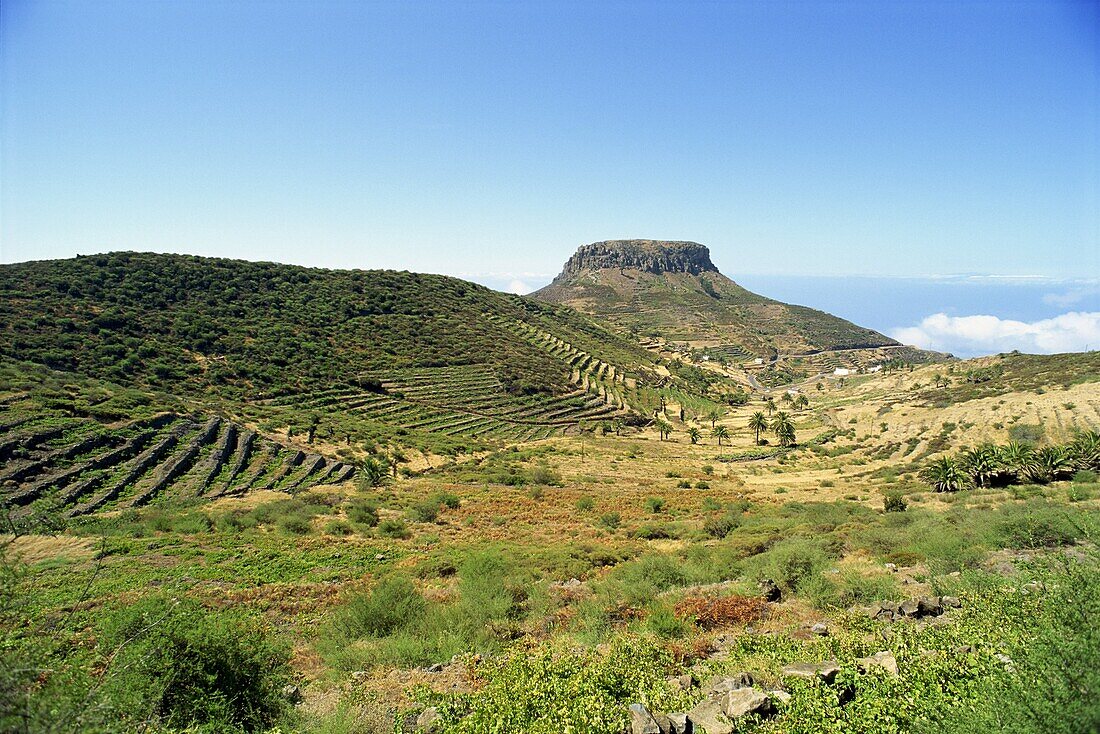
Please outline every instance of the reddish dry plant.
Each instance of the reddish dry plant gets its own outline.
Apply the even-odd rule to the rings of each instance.
[[[762,598],[736,595],[721,597],[692,596],[683,599],[675,606],[675,613],[678,618],[692,620],[703,629],[710,629],[735,624],[745,624],[762,619],[767,606]]]

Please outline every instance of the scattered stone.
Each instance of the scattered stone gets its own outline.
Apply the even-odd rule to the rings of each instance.
[[[667,713],[668,727],[669,734],[693,734],[693,723],[686,713],[681,712]]]
[[[897,565],[893,563],[885,563],[884,566],[889,571],[893,572],[897,570]]]
[[[732,722],[725,714],[722,706],[717,698],[706,698],[689,711],[687,715],[693,725],[703,728],[709,734],[731,734],[733,730]]]
[[[706,688],[708,695],[715,694],[722,694],[734,690],[754,687],[755,681],[753,675],[748,672],[741,672],[732,676],[716,677],[708,680]]]
[[[732,719],[737,719],[750,715],[767,716],[774,712],[771,700],[766,693],[750,687],[733,690],[726,693],[722,700],[722,705],[726,716]]]
[[[915,599],[911,599],[903,602],[898,606],[898,612],[894,614],[900,613],[903,616],[916,618],[920,613],[920,607],[918,601]]]
[[[921,597],[917,600],[918,606],[918,616],[938,616],[942,614],[944,610],[940,597]]]
[[[1020,593],[1026,595],[1039,593],[1042,589],[1041,585],[1037,582],[1031,581],[1033,582],[1028,582],[1022,585],[1020,589]]]
[[[784,676],[794,677],[809,680],[819,679],[828,684],[833,683],[840,669],[835,661],[825,661],[820,663],[805,662],[795,663],[786,666],[781,670]]]
[[[357,682],[361,682],[368,679],[371,675],[366,671],[356,671],[351,674],[352,679]]]
[[[858,660],[857,663],[860,669],[864,672],[868,672],[875,668],[883,669],[891,676],[898,676],[899,672],[896,659],[892,653],[888,651],[880,651],[870,656]]]
[[[376,561],[384,561],[386,558],[385,554],[378,554],[374,557]]]
[[[959,645],[952,648],[952,652],[956,654],[969,654],[974,652],[974,646],[967,644],[962,644],[964,645]]]
[[[296,705],[301,702],[303,698],[299,686],[293,684],[289,684],[284,687],[282,692],[284,698],[293,705]]]
[[[941,596],[940,601],[941,605],[946,608],[961,608],[961,601],[959,598],[952,596]]]
[[[683,674],[683,675],[671,677],[667,681],[670,688],[674,691],[686,691],[696,687],[696,679],[690,674]]]
[[[1003,663],[1005,670],[1010,673],[1014,673],[1016,670],[1014,663],[1008,655],[999,653],[993,656],[994,658]]]
[[[634,703],[629,706],[630,719],[630,734],[662,734],[661,730],[656,719],[647,707],[639,703]]]
[[[769,602],[777,602],[781,600],[782,594],[778,585],[772,579],[765,579],[759,583],[759,588],[764,599]]]
[[[425,672],[432,673],[439,673],[443,672],[444,668],[443,664],[439,663],[436,663],[431,665],[424,668]]]
[[[827,625],[823,623],[819,622],[812,625],[811,630],[812,633],[819,636],[827,636],[829,633],[829,629]]]
[[[416,720],[415,729],[418,732],[434,732],[440,730],[442,726],[442,719],[436,707],[428,707],[422,711]]]
[[[788,692],[779,690],[769,691],[770,696],[774,702],[782,706],[787,704],[791,701],[792,697]]]

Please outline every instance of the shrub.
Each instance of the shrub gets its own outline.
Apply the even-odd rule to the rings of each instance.
[[[531,482],[540,485],[549,485],[560,486],[562,482],[560,474],[548,466],[544,465],[538,465],[531,472]]]
[[[460,501],[457,495],[450,493],[439,493],[435,498],[438,503],[442,506],[451,509],[457,509],[460,505]]]
[[[282,518],[279,524],[282,529],[288,532],[301,535],[309,533],[312,529],[312,525],[309,517],[301,514],[292,514]]]
[[[713,465],[703,465],[701,469],[704,474],[708,475],[713,475],[714,471]]]
[[[682,619],[677,616],[674,610],[663,604],[655,604],[651,609],[645,619],[645,626],[659,637],[666,639],[679,639],[685,637],[689,631],[688,624]]]
[[[699,480],[701,481],[696,482],[695,487],[697,489],[710,489],[710,484],[706,481]]]
[[[347,516],[353,522],[371,527],[377,526],[379,520],[377,508],[373,503],[361,500],[352,503],[347,510]]]
[[[576,503],[576,510],[583,512],[587,512],[593,510],[595,506],[595,502],[593,498],[588,496],[584,496],[579,498]]]
[[[393,518],[381,521],[378,526],[378,531],[382,536],[397,539],[404,539],[409,538],[411,534],[404,522],[399,519]]]
[[[353,531],[352,525],[344,521],[335,519],[330,521],[325,526],[323,531],[327,534],[337,536],[345,536],[350,535]]]
[[[438,500],[434,498],[425,498],[413,504],[409,509],[408,513],[411,519],[420,522],[430,523],[435,522],[438,518],[440,507]]]
[[[171,728],[194,728],[209,731],[266,731],[286,713],[288,707],[281,690],[290,681],[289,648],[273,642],[260,624],[233,612],[213,612],[189,601],[171,601],[157,598],[123,611],[120,619],[110,619],[103,637],[120,651],[119,667],[129,693],[142,695],[142,703],[152,706],[153,713]]]
[[[677,483],[678,488],[690,489],[692,486],[692,482],[689,480],[682,480]]]
[[[704,533],[708,536],[717,539],[721,539],[727,537],[739,524],[740,520],[739,515],[732,513],[727,513],[721,516],[709,519],[704,522],[703,529]]]
[[[908,507],[908,503],[901,493],[890,493],[885,495],[884,502],[884,508],[886,512],[904,512]]]
[[[415,623],[425,611],[426,603],[411,581],[404,577],[390,577],[379,582],[367,592],[352,596],[334,618],[333,625],[346,639],[353,640],[365,637],[385,637],[400,629],[404,629]]]
[[[655,497],[651,497],[646,499],[646,505],[650,512],[654,514],[657,514],[663,511],[665,503],[663,499]]]
[[[787,593],[797,592],[815,580],[830,560],[821,543],[803,538],[788,538],[777,543],[764,553],[748,560],[756,578],[771,578]]]
[[[1083,531],[1064,510],[1048,506],[1034,505],[1022,509],[1008,508],[1002,511],[998,529],[1009,547],[1021,549],[1028,549],[1070,545],[1083,535]]]
[[[609,512],[600,516],[599,521],[602,526],[610,530],[615,530],[621,525],[621,515],[617,512]]]

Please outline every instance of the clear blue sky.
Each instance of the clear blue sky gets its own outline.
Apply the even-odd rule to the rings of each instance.
[[[385,267],[477,276],[536,278],[554,273],[576,246],[597,239],[632,237],[691,239],[707,244],[724,273],[895,274],[968,273],[1100,276],[1100,14],[1097,3],[1021,2],[661,2],[213,2],[4,0],[0,12],[0,261],[9,262],[119,249],[148,249],[342,267]]]

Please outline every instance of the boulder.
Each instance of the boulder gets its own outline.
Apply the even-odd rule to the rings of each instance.
[[[298,705],[303,699],[299,686],[293,684],[289,684],[283,687],[283,697],[292,705]]]
[[[720,694],[739,689],[752,687],[755,683],[754,678],[750,672],[741,672],[731,676],[721,677],[717,677],[709,679],[706,686],[706,690],[708,694]]]
[[[835,661],[825,661],[820,663],[806,662],[794,663],[786,666],[781,670],[784,676],[810,680],[818,679],[828,684],[833,683],[840,669]]]
[[[920,609],[918,601],[914,599],[903,601],[898,607],[898,611],[895,615],[899,613],[904,616],[914,618],[918,617],[920,614]]]
[[[750,715],[767,716],[775,712],[771,700],[767,694],[754,688],[750,687],[733,690],[726,693],[721,700],[725,715],[731,719],[738,719]]]
[[[764,599],[769,602],[777,602],[781,600],[782,595],[779,587],[772,579],[765,579],[759,583],[759,588]]]
[[[779,690],[769,691],[769,695],[773,701],[773,703],[783,706],[787,704],[791,701],[792,697],[788,692]]]
[[[669,688],[674,691],[686,691],[696,687],[696,681],[693,675],[689,674],[682,674],[684,675],[669,677],[667,681]]]
[[[668,727],[669,734],[693,734],[693,723],[686,713],[681,712],[667,713]]]
[[[826,636],[829,634],[829,630],[828,626],[824,623],[819,622],[812,625],[810,632],[819,636]]]
[[[706,698],[698,704],[687,713],[688,718],[694,726],[701,727],[709,734],[731,734],[733,730],[732,722],[725,714],[721,702],[716,698]]]
[[[442,727],[442,720],[436,707],[428,707],[421,712],[416,720],[415,731],[427,733],[439,731]]]
[[[961,602],[959,598],[952,596],[943,596],[939,598],[941,603],[944,608],[961,608]]]
[[[860,669],[864,672],[868,672],[876,668],[884,670],[890,675],[895,677],[899,674],[897,662],[893,654],[888,651],[881,651],[869,656],[858,660],[857,663]]]
[[[918,609],[918,616],[938,616],[942,614],[944,610],[940,597],[921,597],[917,599]]]
[[[639,703],[634,703],[629,706],[630,721],[630,734],[662,734],[661,729],[656,719],[647,707]]]

